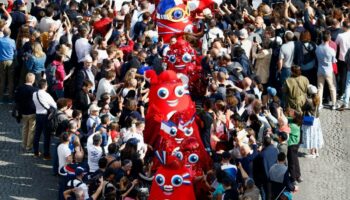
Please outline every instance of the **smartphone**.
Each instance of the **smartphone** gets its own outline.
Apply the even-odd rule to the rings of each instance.
[[[253,38],[253,42],[256,43],[257,43],[257,40],[255,35]]]

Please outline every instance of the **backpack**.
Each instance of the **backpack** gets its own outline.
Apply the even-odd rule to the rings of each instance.
[[[350,48],[349,48],[346,53],[345,56],[344,60],[347,66],[347,69],[350,70]]]
[[[303,62],[303,56],[304,58],[303,51],[303,43],[299,41],[294,41],[294,46],[295,46],[293,58],[293,63],[296,65],[301,66],[301,65]]]
[[[52,91],[52,87],[56,84],[57,84],[56,77],[56,70],[58,66],[59,65],[55,65],[52,63],[50,64],[49,64],[45,71],[47,83],[48,83],[48,87],[49,91]]]
[[[66,188],[66,190],[71,189],[77,188],[78,187],[83,184],[83,182],[77,179],[73,179],[69,181],[68,182]],[[74,186],[74,180],[78,180],[80,182],[78,184]]]
[[[64,131],[63,128],[59,128],[61,124],[60,124],[58,120],[58,116],[59,116],[65,113],[58,113],[56,109],[52,114],[48,116],[47,127],[46,131],[52,135],[59,137],[62,132],[60,131]]]

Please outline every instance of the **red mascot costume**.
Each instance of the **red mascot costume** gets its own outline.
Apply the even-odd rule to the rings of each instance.
[[[176,43],[170,46],[170,48],[163,60],[167,65],[167,69],[175,71],[176,73],[180,73],[184,74],[189,77],[189,90],[192,96],[197,96],[201,97],[206,94],[207,83],[205,75],[202,72],[202,67],[196,63],[197,59],[195,50],[192,48],[188,42],[182,39],[178,39]]]
[[[159,160],[162,164],[162,166],[158,168],[153,180],[149,198],[151,200],[195,200],[195,197],[193,185],[191,181],[192,178],[188,170],[183,164],[180,160],[173,156],[167,156],[165,150],[160,154],[157,150],[156,154]]]

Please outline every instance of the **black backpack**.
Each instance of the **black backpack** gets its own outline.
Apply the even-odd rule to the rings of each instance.
[[[66,186],[66,190],[76,188],[83,184],[83,182],[77,179],[73,179],[69,181],[68,182]],[[80,182],[78,184],[74,186],[74,180],[78,180]]]
[[[62,132],[64,131],[63,124],[60,124],[58,118],[61,115],[65,113],[58,113],[56,109],[52,114],[48,116],[47,129],[46,129],[48,133],[52,134],[50,135],[54,135],[58,137],[59,137]]]

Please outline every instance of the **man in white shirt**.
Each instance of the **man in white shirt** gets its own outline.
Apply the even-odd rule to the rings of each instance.
[[[116,94],[115,86],[111,84],[111,80],[112,82],[115,78],[115,72],[113,71],[108,71],[105,78],[102,78],[99,82],[97,90],[96,95],[97,100],[100,100],[102,94],[107,93],[111,96],[113,97],[117,95]]]
[[[89,146],[89,138],[88,141],[87,147],[88,155],[88,163],[90,171],[90,172],[94,172],[99,169],[98,163],[103,154],[103,150],[101,146],[102,142],[102,138],[101,134],[97,133],[92,136],[92,145],[90,144]]]
[[[39,149],[39,145],[40,139],[42,132],[44,135],[44,160],[49,160],[51,159],[50,154],[50,142],[51,136],[49,135],[51,134],[46,131],[47,119],[48,110],[52,107],[56,109],[57,109],[57,107],[56,103],[49,93],[46,92],[47,88],[47,82],[45,79],[41,79],[38,84],[39,89],[38,91],[33,93],[33,101],[35,105],[36,111],[36,127],[33,144],[34,155],[35,157],[39,157],[40,156]]]
[[[54,10],[52,8],[48,7],[47,9],[46,7],[46,16],[41,19],[39,25],[38,23],[38,27],[41,33],[48,32],[53,25],[57,30],[59,28],[61,24],[60,20],[54,20],[53,18],[54,14]]]
[[[80,167],[77,167],[75,171],[76,179],[69,181],[68,181],[67,185],[68,187],[77,188],[81,188],[83,191],[84,195],[83,195],[85,200],[90,199],[89,196],[88,191],[88,187],[82,180],[85,173],[85,172],[84,168]]]
[[[79,33],[81,37],[80,39],[76,40],[75,45],[75,49],[77,57],[79,63],[84,62],[84,60],[86,57],[86,56],[90,55],[91,48],[92,48],[90,43],[89,42],[87,38],[88,38],[89,32],[87,28],[80,28],[79,31]]]
[[[61,136],[61,143],[57,148],[58,162],[59,168],[58,167],[59,180],[59,198],[60,200],[63,196],[63,194],[66,184],[66,178],[67,174],[65,170],[64,171],[64,166],[71,163],[72,161],[72,156],[71,151],[69,148],[70,135],[67,133],[63,133]]]
[[[345,62],[345,56],[347,52],[350,47],[350,22],[344,20],[343,25],[344,32],[339,34],[338,35],[336,39],[336,43],[338,46],[339,51],[338,53],[339,55],[337,64],[339,72],[338,75],[339,76],[338,81],[338,92],[339,96],[340,96],[344,95],[347,72],[347,65]]]

